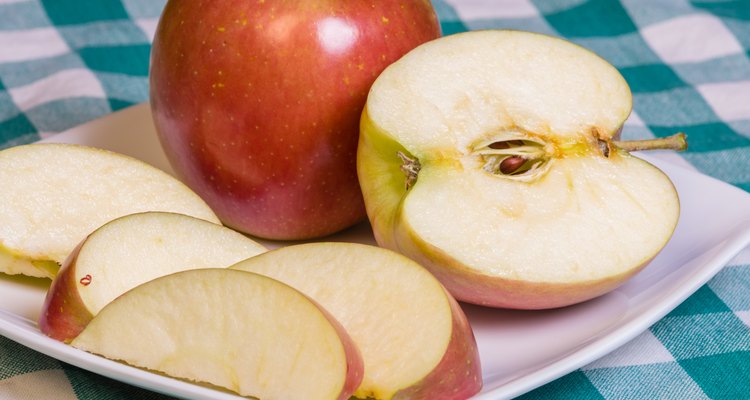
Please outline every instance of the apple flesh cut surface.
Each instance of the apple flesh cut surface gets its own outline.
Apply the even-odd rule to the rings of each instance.
[[[364,205],[356,174],[356,152],[359,120],[370,85],[385,67],[419,44],[440,36],[440,24],[429,0],[325,0],[255,1],[215,0],[209,2],[168,0],[154,38],[150,79],[150,99],[155,125],[168,159],[180,177],[210,204],[226,225],[254,236],[285,240],[320,237],[339,231],[365,219]]]
[[[629,150],[656,148],[684,148],[684,134],[643,144],[615,141],[631,109],[632,97],[626,82],[614,67],[593,53],[571,43],[544,35],[515,31],[478,31],[447,36],[416,48],[384,71],[372,86],[362,119],[358,161],[358,171],[369,216],[378,244],[407,255],[431,270],[458,300],[489,306],[528,309],[554,308],[584,301],[612,290],[641,269],[665,246],[674,231],[679,215],[679,198],[669,178],[654,166],[630,154]]]
[[[313,243],[280,248],[243,261],[230,268],[263,274],[288,284],[316,300],[343,325],[360,350],[364,363],[364,376],[361,384],[354,394],[357,398],[390,399],[465,399],[480,391],[482,383],[479,357],[473,333],[460,306],[429,271],[400,254],[374,246],[346,243]]]
[[[88,236],[67,258],[48,291],[39,321],[40,330],[47,335],[61,341],[68,342],[80,333],[91,320],[104,306],[126,291],[155,278],[184,270],[203,268],[223,268],[266,251],[264,247],[245,236],[226,227],[185,215],[162,212],[146,212],[121,217],[102,226]]]
[[[0,201],[4,211],[0,214],[0,272],[50,278],[54,277],[60,265],[75,247],[92,231],[112,219],[135,212],[152,211],[168,211],[185,214],[217,223],[218,219],[205,202],[180,181],[158,169],[135,159],[115,153],[85,146],[64,144],[33,144],[10,148],[0,151]]]
[[[107,305],[71,343],[74,347],[139,367],[161,372],[176,378],[205,383],[227,389],[242,395],[265,399],[348,399],[362,378],[362,362],[356,347],[338,322],[312,300],[288,286],[262,275],[227,269],[199,269],[180,272],[155,279],[130,290]]]

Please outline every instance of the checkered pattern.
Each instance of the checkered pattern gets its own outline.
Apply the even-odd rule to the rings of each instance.
[[[147,78],[150,43],[163,3],[144,0],[107,1],[91,0],[64,1],[56,0],[31,1],[1,0],[0,5],[0,146],[4,147],[31,142],[147,99],[148,82]]]
[[[742,0],[433,0],[446,34],[475,29],[506,28],[529,30],[565,37],[598,53],[616,66],[627,79],[634,94],[634,113],[627,123],[623,135],[628,138],[662,137],[681,130],[689,135],[690,149],[674,161],[750,191],[750,1]],[[150,43],[164,0],[0,0],[0,148],[31,142],[147,99],[147,72]],[[633,341],[596,362],[522,396],[526,399],[729,399],[750,397],[750,252],[748,248],[688,300]],[[71,367],[0,337],[0,399],[161,399],[166,398]]]

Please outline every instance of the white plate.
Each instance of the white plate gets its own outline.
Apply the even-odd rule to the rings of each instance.
[[[688,169],[663,161],[667,154],[647,157],[671,177],[680,195],[682,210],[681,218],[671,242],[641,273],[612,293],[579,305],[551,311],[531,312],[486,309],[467,305],[465,309],[473,327],[480,351],[485,389],[475,399],[497,399],[517,396],[589,363],[629,341],[665,315],[711,278],[736,254],[750,243],[750,195],[736,188]],[[140,370],[77,350],[48,338],[39,332],[36,323],[49,281],[28,278],[1,276],[0,281],[0,334],[31,348],[63,361],[127,383],[167,394],[194,399],[239,399],[233,395]],[[161,151],[151,120],[148,105],[141,104],[52,137],[52,141],[79,143],[105,148],[134,156],[166,170],[170,169]],[[335,237],[339,240],[373,243],[368,224],[363,224]]]

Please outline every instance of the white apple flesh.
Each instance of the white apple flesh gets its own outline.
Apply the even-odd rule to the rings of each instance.
[[[227,269],[200,269],[180,272],[152,280],[127,292],[104,307],[78,337],[71,342],[74,347],[139,367],[161,372],[174,377],[221,387],[243,395],[264,399],[346,400],[361,380],[362,363],[356,348],[342,327],[312,300],[288,286],[262,275]]]
[[[0,201],[4,210],[0,215],[0,272],[52,278],[63,261],[85,236],[103,224],[117,217],[142,211],[167,211],[185,214],[217,223],[218,219],[202,199],[179,181],[161,170],[127,156],[85,146],[64,144],[34,144],[9,148],[0,152]]]
[[[80,333],[94,316],[107,304],[118,296],[139,285],[155,278],[184,270],[203,268],[224,268],[265,251],[264,247],[244,235],[223,226],[185,215],[165,212],[145,212],[125,216],[107,223],[90,234],[68,257],[48,290],[39,321],[40,331],[60,341],[68,342]]]
[[[613,290],[649,262],[668,242],[679,218],[678,196],[669,178],[652,165],[628,153],[629,146],[615,140],[631,110],[632,97],[626,82],[614,67],[591,52],[569,42],[543,35],[516,31],[476,31],[444,37],[416,48],[384,71],[372,86],[361,124],[358,171],[368,213],[378,244],[405,254],[431,270],[458,300],[489,306],[528,309],[554,308],[580,302]],[[684,137],[667,140],[682,146]]]
[[[288,284],[316,300],[342,324],[359,348],[364,362],[364,375],[361,386],[353,394],[360,399],[465,399],[477,393],[482,385],[479,356],[472,331],[460,306],[429,271],[400,254],[374,246],[346,243],[313,243],[280,248],[243,261],[230,268],[263,274]]]

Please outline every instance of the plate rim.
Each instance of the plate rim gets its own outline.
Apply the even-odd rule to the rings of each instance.
[[[736,255],[750,244],[750,219],[739,222],[734,228],[736,232],[714,246],[718,253],[683,285],[677,286],[679,290],[667,297],[667,304],[660,307],[649,307],[649,312],[622,325],[616,324],[598,335],[594,340],[532,372],[510,380],[493,389],[476,394],[474,400],[484,400],[515,397],[550,382],[602,357],[633,339],[674,309],[713,277]],[[37,324],[24,316],[14,314],[0,308],[0,334],[31,349],[59,360],[131,385],[169,395],[202,399],[242,399],[243,397],[186,381],[161,375],[82,351],[45,336],[39,332],[37,336],[32,334]],[[69,142],[70,137],[90,135],[113,121],[135,118],[150,120],[150,109],[147,101],[103,116],[40,141],[45,142]],[[728,183],[706,175],[696,170],[648,155],[638,155],[650,162],[676,168],[686,174],[699,176],[736,194],[750,199],[750,193]]]

